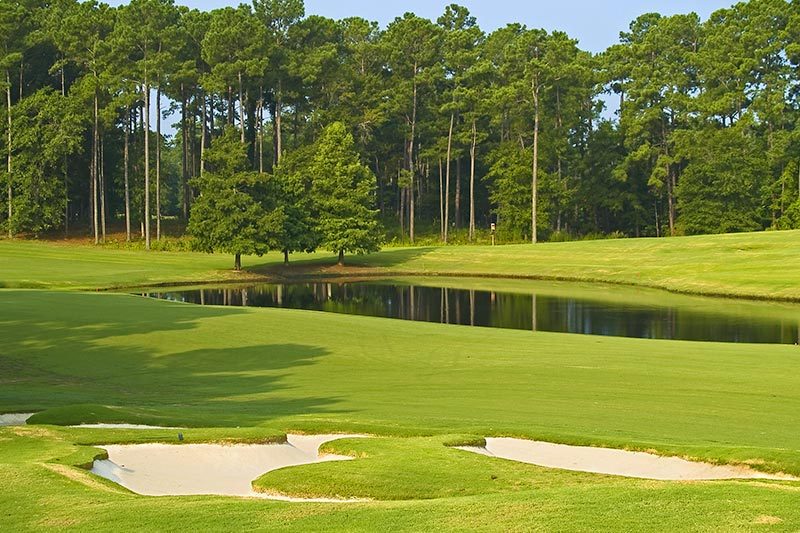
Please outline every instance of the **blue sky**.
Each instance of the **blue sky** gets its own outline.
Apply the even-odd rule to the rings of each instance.
[[[717,9],[730,6],[735,0],[620,0],[610,1],[574,0],[459,0],[460,4],[469,8],[483,29],[489,31],[511,22],[519,22],[531,27],[540,27],[549,30],[562,30],[579,40],[582,48],[595,52],[601,51],[616,42],[620,31],[624,31],[632,20],[641,14],[649,12],[668,14],[696,12],[704,18]],[[306,12],[339,19],[355,15],[380,22],[383,27],[395,17],[409,11],[434,20],[451,1],[409,0],[402,2],[389,2],[378,0],[306,0]],[[228,5],[237,5],[241,1],[176,0],[176,3],[207,10]],[[120,5],[121,1],[110,1],[111,5]]]

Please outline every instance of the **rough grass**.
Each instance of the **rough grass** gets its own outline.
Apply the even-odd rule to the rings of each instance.
[[[252,499],[213,497],[139,497],[71,466],[54,462],[55,458],[71,453],[75,447],[65,435],[63,440],[16,435],[9,429],[0,429],[0,518],[2,531],[163,531],[177,528],[202,531],[252,530],[257,531],[426,531],[430,530],[511,531],[793,531],[800,527],[799,495],[788,486],[737,482],[691,483],[664,483],[544,470],[470,455],[444,457],[432,439],[413,439],[402,441],[395,450],[425,454],[407,471],[390,478],[390,471],[375,469],[369,473],[383,480],[399,478],[397,491],[415,489],[453,492],[452,483],[461,480],[468,493],[420,500],[396,500],[349,504],[293,504]],[[356,465],[357,461],[315,465],[325,468],[330,476],[323,484],[328,487],[341,468]],[[295,477],[295,486],[308,486],[316,481]],[[420,476],[427,467],[434,476]],[[347,475],[347,487],[356,486]],[[290,475],[294,468],[279,473]],[[428,492],[429,497],[444,494]]]
[[[248,279],[248,272],[236,273],[231,270],[233,263],[232,258],[224,255],[213,255],[185,252],[148,252],[99,247],[84,244],[2,240],[0,244],[0,288],[21,288],[92,289],[165,283],[207,281],[231,281]]]
[[[800,299],[800,272],[786,267],[800,260],[800,231],[773,232],[653,239],[626,239],[502,246],[463,246],[391,250],[376,255],[352,259],[351,263],[380,269],[429,274],[449,273],[488,276],[499,276],[611,282],[653,287],[688,293],[770,299]]]
[[[679,292],[754,298],[800,300],[800,270],[789,267],[800,262],[800,230],[756,233],[651,239],[625,239],[501,246],[460,246],[389,249],[374,255],[346,258],[350,267],[341,270],[333,266],[336,258],[324,252],[293,257],[293,267],[283,269],[281,254],[269,254],[262,258],[245,258],[244,265],[248,272],[237,274],[230,271],[231,258],[223,255],[207,255],[183,252],[143,252],[86,246],[18,241],[0,241],[0,259],[4,263],[0,275],[0,287],[81,288],[86,289],[204,281],[234,281],[273,276],[313,275],[323,271],[328,275],[345,274],[392,275],[403,274],[492,276],[613,282],[666,289]]]

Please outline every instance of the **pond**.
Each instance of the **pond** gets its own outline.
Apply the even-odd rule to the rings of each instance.
[[[149,297],[204,305],[278,307],[452,324],[566,333],[660,339],[752,343],[797,344],[800,330],[800,304],[749,301],[678,295],[656,290],[597,284],[511,280],[440,279],[434,278],[369,281],[322,281],[244,286],[229,286],[156,289],[138,293]]]

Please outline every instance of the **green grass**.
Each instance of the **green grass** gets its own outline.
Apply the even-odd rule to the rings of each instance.
[[[485,329],[286,310],[199,307],[114,294],[8,290],[0,292],[2,352],[0,359],[0,411],[41,410],[37,423],[120,421],[184,426],[187,442],[228,440],[273,441],[286,431],[359,431],[390,437],[332,443],[328,450],[354,454],[356,461],[313,465],[273,472],[258,480],[258,488],[300,495],[366,496],[380,501],[353,505],[292,505],[221,498],[146,498],[129,494],[69,466],[87,463],[97,452],[90,444],[162,440],[175,443],[174,429],[149,432],[61,429],[49,426],[0,429],[0,476],[11,481],[0,493],[0,529],[19,530],[69,525],[79,529],[105,528],[154,529],[177,522],[198,528],[333,529],[427,529],[436,524],[447,529],[621,529],[750,530],[760,516],[780,517],[779,530],[800,528],[800,483],[721,482],[685,484],[644,481],[549,470],[460,452],[446,447],[460,436],[511,435],[563,442],[644,449],[720,462],[747,462],[765,470],[800,474],[800,447],[796,415],[800,408],[800,391],[795,370],[800,353],[796,347],[672,342]]]
[[[449,475],[440,481],[450,483],[461,477],[472,489],[486,489],[479,495],[457,495],[425,500],[380,501],[354,504],[300,504],[218,497],[140,497],[56,459],[72,456],[74,460],[91,460],[91,447],[81,453],[66,433],[46,428],[0,429],[0,527],[5,531],[65,530],[70,531],[163,531],[177,528],[204,531],[258,530],[263,531],[375,531],[379,530],[408,531],[450,530],[491,531],[791,531],[800,527],[800,509],[797,489],[786,485],[737,482],[693,483],[670,483],[632,480],[544,470],[471,455],[451,449],[453,456],[444,458],[431,439],[406,440],[398,451],[430,453],[410,469],[409,478],[429,467],[434,475],[455,465],[464,469],[455,476]],[[355,465],[359,461],[313,465],[335,477],[338,468]],[[397,484],[402,488],[409,483],[401,471]],[[781,522],[771,526],[758,523],[777,519]],[[376,472],[385,480],[385,472]],[[426,484],[435,485],[435,477]]]
[[[165,283],[208,281],[227,281],[247,279],[247,273],[236,273],[231,270],[233,262],[230,256],[180,252],[151,252],[124,250],[83,245],[0,240],[0,287],[15,288],[92,289]]]
[[[394,274],[459,275],[601,281],[652,287],[690,293],[769,299],[800,300],[800,270],[791,267],[800,261],[800,231],[755,233],[654,239],[626,239],[502,246],[463,246],[389,249],[374,255],[347,258],[352,269],[341,271],[331,268],[336,258],[323,252],[309,256],[301,254],[293,259],[294,268],[284,271],[280,254],[269,254],[262,258],[245,258],[244,265],[251,275],[230,272],[231,258],[224,255],[208,255],[180,252],[147,252],[17,241],[0,241],[0,258],[3,262],[0,284],[7,287],[76,288],[88,289],[155,284],[250,279],[254,276],[314,274],[323,269],[328,274]]]
[[[47,410],[33,421],[48,423],[127,421],[164,425],[213,426],[263,426],[305,430],[363,431],[395,435],[451,434],[456,433],[518,435],[560,441],[649,448],[720,460],[767,460],[767,468],[800,474],[800,450],[795,428],[785,421],[800,411],[800,392],[794,369],[800,356],[797,346],[696,343],[586,336],[462,327],[279,309],[211,308],[112,294],[53,293],[40,291],[0,291],[1,308],[14,310],[0,321],[0,338],[4,338],[0,411]]]
[[[352,259],[351,263],[391,271],[439,275],[443,273],[485,276],[516,277],[610,282],[652,287],[687,293],[771,299],[800,299],[800,272],[787,266],[800,262],[800,231],[773,232],[652,239],[626,239],[502,246],[462,246],[390,250],[375,255]]]
[[[0,412],[39,411],[28,427],[0,428],[0,530],[158,530],[184,528],[203,530],[340,530],[779,531],[800,531],[800,482],[731,481],[694,483],[657,482],[546,469],[462,452],[448,446],[489,436],[513,436],[643,450],[800,475],[800,377],[800,347],[790,346],[700,343],[585,336],[452,326],[279,309],[213,308],[149,300],[122,294],[8,289],[0,292]],[[340,272],[326,254],[304,259],[288,275],[414,273],[568,278],[654,286],[678,291],[789,299],[800,297],[798,231],[749,235],[487,247],[396,249],[354,260],[355,268]],[[314,464],[271,472],[256,480],[256,489],[302,496],[366,497],[375,501],[355,504],[299,504],[217,497],[141,497],[80,469],[102,453],[96,445],[135,442],[177,442],[176,430],[147,431],[64,428],[81,422],[121,422],[182,426],[185,442],[277,442],[289,431],[371,433],[375,438],[342,440],[327,444],[324,451],[354,455],[354,461]],[[177,253],[154,253],[0,240],[0,286],[60,289],[91,289],[153,284],[252,279],[258,275],[286,274],[277,255],[244,260],[253,271],[238,276],[228,271],[230,257]],[[583,285],[576,288],[587,298],[637,298],[641,303],[714,308],[719,302],[640,289],[614,289]],[[533,282],[510,279],[437,279],[432,284],[499,290],[533,290]],[[755,317],[796,316],[786,303],[724,302],[731,312]],[[577,287],[559,283],[539,283],[535,291],[567,295]]]

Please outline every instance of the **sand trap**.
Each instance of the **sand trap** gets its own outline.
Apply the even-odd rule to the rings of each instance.
[[[112,429],[132,429],[139,430],[162,429],[185,429],[187,428],[174,427],[158,426],[134,424],[118,423],[119,424],[111,423],[98,423],[96,424],[84,424],[68,426],[74,428],[89,428]]]
[[[8,413],[6,414],[0,414],[0,426],[14,426],[25,425],[28,419],[36,413]]]
[[[343,438],[363,437],[363,435],[317,435],[313,436],[287,435],[287,444],[245,445],[190,444],[178,445],[156,444],[118,445],[100,446],[108,452],[109,460],[96,460],[92,469],[93,473],[115,482],[139,494],[151,496],[182,495],[221,495],[265,498],[285,501],[326,502],[358,501],[360,500],[312,499],[293,498],[255,492],[252,487],[252,481],[267,472],[281,468],[327,461],[349,460],[353,457],[334,455],[319,456],[319,447],[324,443]]]
[[[481,454],[545,467],[611,475],[660,480],[694,480],[753,479],[798,480],[790,476],[767,474],[740,466],[721,466],[698,462],[694,462],[674,457],[664,457],[642,452],[633,452],[615,449],[572,446],[512,438],[486,438],[486,447],[457,447],[460,449]]]

